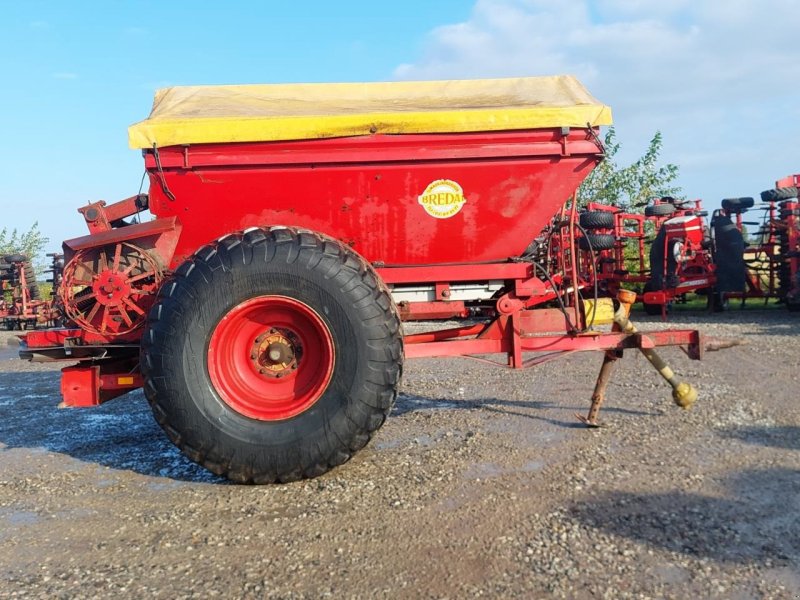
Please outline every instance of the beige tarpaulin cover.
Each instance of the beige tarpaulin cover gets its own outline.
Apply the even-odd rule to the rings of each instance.
[[[189,144],[309,139],[364,135],[372,133],[398,134],[490,131],[569,126],[576,127],[611,125],[611,109],[594,98],[572,75],[506,79],[371,83],[242,85],[224,86],[192,86],[165,88],[157,91],[150,117],[129,127],[129,144],[134,149]]]

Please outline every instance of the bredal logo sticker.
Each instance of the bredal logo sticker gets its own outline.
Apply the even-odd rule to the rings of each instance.
[[[428,214],[436,218],[443,219],[449,218],[457,214],[466,202],[461,186],[456,182],[446,179],[441,179],[432,182],[428,185],[423,194],[418,197],[418,202]]]

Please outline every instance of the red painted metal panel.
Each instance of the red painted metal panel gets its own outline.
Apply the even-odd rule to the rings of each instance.
[[[193,169],[210,167],[294,166],[300,165],[347,164],[367,165],[412,160],[416,162],[466,160],[576,154],[595,154],[599,151],[596,142],[581,129],[572,130],[565,138],[559,128],[537,130],[476,133],[380,135],[308,140],[244,143],[200,144],[158,149],[162,169]],[[154,153],[146,153],[145,165],[149,170],[157,169]],[[564,138],[568,152],[564,152]]]
[[[62,376],[61,381],[61,391],[64,405],[71,407],[89,407],[101,404],[99,392],[100,386],[99,366],[74,366],[61,369]]]
[[[150,210],[160,218],[177,217],[183,229],[171,266],[179,264],[197,248],[226,234],[255,226],[281,225],[302,227],[325,233],[354,248],[369,261],[392,265],[412,265],[501,261],[520,254],[601,158],[601,150],[586,130],[574,130],[566,137],[569,156],[564,155],[559,130],[401,136],[370,136],[332,140],[213,145],[160,149],[159,154],[164,173],[159,172],[151,155],[146,158],[151,180]],[[431,216],[419,200],[431,183],[442,179],[454,182],[463,190],[464,203],[449,219]],[[170,200],[164,190],[162,179],[176,200]]]
[[[159,235],[176,230],[176,221],[175,217],[170,217],[127,226],[94,233],[84,236],[67,240],[63,242],[64,247],[76,251],[85,248],[89,248],[126,241]]]
[[[142,386],[143,382],[141,374],[138,370],[137,365],[127,361],[111,363],[103,363],[99,365],[82,365],[66,367],[62,369],[61,389],[64,406],[73,407],[89,407],[98,405]]]
[[[800,186],[800,174],[793,174],[780,179],[776,181],[776,188],[785,187]]]
[[[405,321],[420,320],[430,320],[454,318],[464,318],[470,315],[463,301],[435,301],[433,302],[399,302],[398,309],[401,320]]]
[[[136,331],[122,336],[104,335],[88,332],[76,327],[64,328],[31,331],[22,336],[30,350],[42,348],[64,347],[65,344],[69,345],[69,340],[78,340],[80,345],[92,345],[123,344],[127,342],[134,342],[138,344],[141,331]]]

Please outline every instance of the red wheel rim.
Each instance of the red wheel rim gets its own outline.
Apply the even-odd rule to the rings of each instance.
[[[322,395],[330,382],[334,365],[334,353],[333,341],[329,328],[312,308],[302,302],[288,297],[271,295],[253,298],[238,305],[225,315],[213,331],[208,348],[208,369],[211,381],[221,399],[235,411],[250,418],[267,421],[288,419],[310,408]]]

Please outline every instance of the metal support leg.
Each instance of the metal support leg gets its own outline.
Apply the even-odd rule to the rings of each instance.
[[[598,376],[591,400],[591,405],[587,416],[575,415],[578,419],[589,427],[600,427],[597,418],[600,409],[605,398],[605,394],[613,369],[614,364],[621,356],[621,351],[612,351],[610,350],[605,353],[600,372]],[[636,295],[621,289],[618,295],[619,307],[615,313],[614,322],[612,326],[612,331],[621,331],[621,325],[617,322],[617,317],[624,318],[626,322],[632,306],[636,299]]]
[[[591,400],[591,405],[587,416],[576,414],[577,418],[589,427],[600,427],[599,423],[597,419],[598,414],[605,397],[605,393],[612,373],[614,364],[618,360],[618,356],[613,356],[611,351],[607,351],[605,355],[596,383]]]

